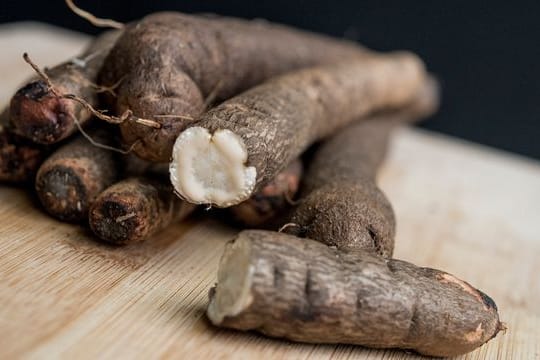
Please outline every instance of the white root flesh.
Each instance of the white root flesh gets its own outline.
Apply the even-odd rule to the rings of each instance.
[[[192,127],[183,132],[177,139],[173,147],[172,160],[169,167],[171,182],[179,196],[189,202],[197,204],[209,204],[219,207],[226,207],[236,204],[249,198],[254,190],[256,178],[256,168],[246,166],[247,152],[242,139],[229,130],[218,130],[214,134],[210,134],[207,129],[200,127]]]
[[[218,286],[214,289],[215,295],[210,302],[207,313],[210,320],[215,324],[220,324],[225,317],[238,315],[248,307],[253,300],[251,293],[252,271],[250,267],[250,243],[239,239],[234,243],[226,247],[221,259],[218,274]]]

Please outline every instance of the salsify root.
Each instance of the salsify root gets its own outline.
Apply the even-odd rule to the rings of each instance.
[[[249,198],[312,144],[334,133],[344,126],[375,111],[404,106],[412,101],[426,83],[426,75],[423,64],[417,57],[409,53],[400,52],[382,56],[372,56],[368,58],[300,70],[270,80],[220,104],[203,115],[198,123],[181,133],[174,144],[173,157],[170,165],[171,181],[178,193],[188,201],[201,204],[212,204],[218,207],[228,207],[239,203]]]
[[[235,240],[227,245],[219,265],[217,285],[211,290],[207,316],[214,325],[241,330],[254,330],[269,336],[310,343],[337,343],[354,344],[377,348],[397,348],[413,350],[428,356],[454,356],[471,351],[493,338],[505,327],[500,321],[495,303],[491,298],[464,281],[443,271],[417,266],[404,261],[383,258],[363,251],[346,252],[329,247],[319,242],[286,234],[261,230],[247,230],[240,233]]]
[[[169,162],[175,138],[202,113],[213,100],[224,100],[269,78],[291,70],[326,63],[333,63],[344,59],[367,56],[370,52],[354,43],[331,38],[261,21],[249,21],[216,16],[197,16],[169,12],[152,14],[135,23],[126,26],[124,32],[105,61],[99,81],[105,86],[111,86],[124,79],[116,90],[117,97],[109,97],[109,105],[118,115],[130,110],[137,117],[155,120],[163,126],[159,129],[150,128],[144,125],[127,122],[120,125],[124,141],[128,144],[140,140],[134,151],[142,158],[158,162]]]

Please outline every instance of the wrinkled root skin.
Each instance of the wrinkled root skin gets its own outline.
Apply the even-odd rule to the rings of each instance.
[[[11,101],[11,120],[15,127],[16,132],[34,142],[42,144],[53,144],[71,135],[72,131],[66,131],[67,128],[75,128],[75,118],[89,118],[89,114],[74,102],[67,99],[62,99],[51,93],[46,83],[41,80],[37,80],[28,84],[16,92]],[[66,92],[64,88],[58,87],[59,91]]]
[[[133,152],[141,158],[153,162],[166,162],[170,161],[174,143],[179,134],[198,117],[204,109],[204,100],[196,85],[187,75],[181,73],[175,74],[164,65],[153,68],[151,72],[147,71],[132,79],[128,78],[119,86],[115,109],[117,113],[121,114],[128,110],[133,112],[136,116],[147,119],[151,119],[160,124],[161,128],[157,129],[131,121],[127,121],[119,124],[124,145],[131,147],[134,143]],[[151,84],[160,87],[153,93],[148,89]],[[133,94],[147,94],[144,96],[133,96]],[[166,115],[160,118],[159,115]],[[173,115],[180,115],[178,118]]]
[[[217,286],[210,292],[210,301],[207,314],[214,325],[242,330],[255,330],[269,336],[310,343],[335,343],[354,344],[377,348],[398,348],[412,350],[424,355],[444,357],[460,355],[472,351],[497,335],[504,326],[500,323],[495,302],[485,294],[450,274],[434,269],[419,267],[404,261],[384,258],[361,251],[348,252],[336,250],[318,242],[281,233],[257,230],[248,230],[240,233],[232,243],[228,244],[220,263]],[[237,281],[243,281],[244,287],[231,291]],[[234,306],[226,306],[234,302]]]
[[[384,118],[374,118],[353,124],[320,145],[313,155],[302,185],[299,203],[284,222],[292,224],[283,230],[288,233],[321,241],[328,245],[347,250],[368,250],[385,257],[391,257],[393,253],[396,224],[394,212],[388,199],[375,183],[376,173],[384,158],[388,144],[389,135],[395,124]]]
[[[170,185],[166,185],[160,182],[142,178],[131,178],[115,184],[104,191],[92,205],[89,215],[89,224],[94,233],[102,240],[117,245],[124,245],[144,241],[166,227],[174,221],[178,221],[186,217],[195,209],[194,205],[186,203],[176,197]]]
[[[427,75],[422,62],[415,56],[409,53],[397,52],[391,54],[300,70],[270,80],[222,103],[206,112],[195,127],[207,129],[211,135],[222,131],[230,131],[241,139],[248,155],[246,169],[254,168],[256,172],[256,184],[248,195],[255,193],[314,143],[332,135],[355,120],[362,120],[375,111],[400,108],[409,104],[425,84]],[[234,203],[227,204],[213,203],[219,207],[235,205],[244,199]]]
[[[249,199],[239,204],[229,208],[229,210],[236,222],[244,226],[260,228],[267,228],[274,227],[274,220],[284,215],[292,206],[294,197],[298,191],[303,169],[301,160],[296,160],[280,173],[268,184],[255,194]]]
[[[154,13],[128,26],[105,61],[100,77],[100,84],[111,86],[123,79],[117,90],[117,97],[108,97],[107,101],[118,115],[129,109],[138,117],[154,120],[162,125],[161,130],[128,122],[121,125],[123,138],[127,145],[137,142],[135,149],[137,155],[147,160],[158,162],[169,162],[175,138],[205,110],[206,100],[224,100],[269,78],[296,69],[363,56],[370,52],[356,44],[261,21],[250,21],[214,16],[195,16],[170,12]]]
[[[292,225],[285,228],[285,232],[299,236],[318,240],[328,245],[347,250],[362,250],[371,251],[385,257],[391,257],[393,253],[396,223],[392,207],[385,195],[369,180],[358,179],[355,183],[342,181],[334,184],[328,184],[319,188],[300,200],[300,204],[294,211],[289,221]]]
[[[372,251],[384,257],[391,257],[393,252],[396,222],[391,204],[375,182],[376,174],[385,157],[391,133],[397,125],[417,121],[435,112],[439,102],[438,84],[432,79],[428,78],[411,103],[398,110],[385,111],[352,124],[321,144],[313,154],[301,187],[301,194],[298,205],[284,222],[292,224],[283,230],[288,233],[317,240],[339,249]]]

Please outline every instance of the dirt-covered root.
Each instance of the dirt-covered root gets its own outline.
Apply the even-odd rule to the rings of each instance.
[[[17,134],[40,144],[52,144],[64,139],[76,132],[78,128],[76,122],[83,126],[93,117],[81,104],[72,100],[55,95],[43,79],[37,79],[29,82],[19,89],[12,98],[10,103],[11,121]],[[46,71],[51,82],[59,94],[72,94],[84,99],[92,106],[98,107],[98,99],[97,76],[107,54],[120,34],[120,31],[108,31],[96,38],[81,55]]]
[[[284,232],[302,237],[307,237],[341,249],[371,251],[385,257],[391,257],[393,253],[396,224],[394,212],[390,203],[382,191],[369,179],[359,178],[353,181],[343,181],[327,184],[318,188],[299,200],[299,204],[293,211],[283,228]]]
[[[119,176],[119,165],[114,152],[103,148],[97,147],[81,136],[72,140],[58,149],[48,158],[43,163],[38,170],[35,181],[35,189],[44,208],[49,214],[63,221],[76,222],[86,221],[89,208],[100,193],[116,181]],[[89,133],[93,140],[103,144],[111,144],[113,137],[109,128],[105,129],[95,129]]]
[[[258,20],[250,21],[214,16],[196,16],[170,12],[152,14],[128,26],[106,60],[99,80],[104,86],[111,86],[123,79],[117,90],[118,97],[109,97],[109,103],[119,115],[130,109],[136,116],[152,119],[162,124],[161,130],[126,122],[120,126],[127,145],[139,140],[134,151],[141,157],[153,161],[169,162],[175,138],[214,100],[224,100],[269,78],[292,70],[327,63],[332,63],[349,58],[367,56],[370,52],[355,43],[314,34]]]
[[[154,179],[139,177],[123,180],[113,185],[102,192],[93,204],[89,213],[89,223],[92,230],[100,239],[113,244],[122,245],[143,241],[165,228],[174,221],[178,221],[186,217],[194,210],[195,206],[179,199],[174,195],[172,187],[164,182]]]
[[[40,165],[50,151],[48,147],[42,146],[34,143],[15,134],[9,122],[9,110],[6,109],[0,113],[0,182],[11,184],[23,184],[32,181]]]
[[[254,228],[266,228],[273,225],[274,221],[283,216],[291,209],[294,204],[293,200],[298,190],[302,176],[303,168],[301,160],[298,159],[294,161],[282,171],[269,183],[263,187],[249,199],[237,205],[228,208],[233,218],[237,223]]]
[[[0,126],[0,182],[15,184],[20,184],[32,181],[38,168],[48,153],[48,149],[30,142],[16,135],[4,127]]]
[[[283,222],[291,224],[283,229],[288,233],[321,241],[331,246],[336,246],[341,249],[353,249],[370,250],[387,257],[391,256],[394,248],[395,218],[391,205],[386,197],[377,186],[375,181],[376,173],[384,158],[392,130],[398,125],[418,120],[432,114],[437,109],[439,94],[437,84],[430,79],[412,103],[398,110],[386,111],[352,124],[320,145],[313,154],[302,183],[298,205]]]
[[[227,207],[240,203],[248,198],[315,142],[333,133],[354,120],[362,118],[374,111],[404,106],[412,100],[426,82],[426,75],[422,62],[414,55],[402,52],[296,71],[269,81],[229,100],[205,113],[197,124],[180,134],[175,143],[172,161],[170,165],[171,181],[178,193],[188,201],[195,203],[212,204],[218,207]]]
[[[346,252],[335,249],[313,240],[298,238],[287,234],[258,230],[248,230],[240,233],[236,239],[227,245],[219,266],[217,285],[211,292],[207,315],[212,323],[218,326],[244,330],[255,330],[269,336],[310,343],[335,343],[354,344],[377,348],[397,348],[413,350],[425,355],[436,356],[454,356],[472,351],[494,337],[503,327],[499,320],[496,305],[490,297],[463,281],[443,271],[421,267],[399,260],[387,259],[361,251]]]

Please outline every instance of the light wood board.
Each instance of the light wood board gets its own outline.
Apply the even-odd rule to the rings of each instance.
[[[213,220],[195,220],[173,226],[144,244],[120,248],[111,247],[95,242],[87,230],[52,220],[41,212],[34,199],[23,190],[0,187],[0,358],[62,358],[66,359],[125,358],[249,359],[254,358],[301,359],[306,358],[409,359],[417,356],[400,351],[379,351],[350,346],[308,345],[270,339],[254,334],[214,329],[204,318],[208,289],[214,283],[217,263],[225,243],[235,231]],[[404,129],[395,134],[390,155],[380,175],[382,187],[394,205],[398,221],[396,257],[424,266],[441,268],[467,280],[493,297],[499,305],[501,317],[508,325],[508,331],[462,359],[540,359],[540,163],[423,131]],[[88,39],[84,36],[27,23],[0,27],[0,72],[2,76],[0,103],[5,104],[18,84],[32,72],[19,56],[27,50],[39,65],[50,65],[76,53]]]

